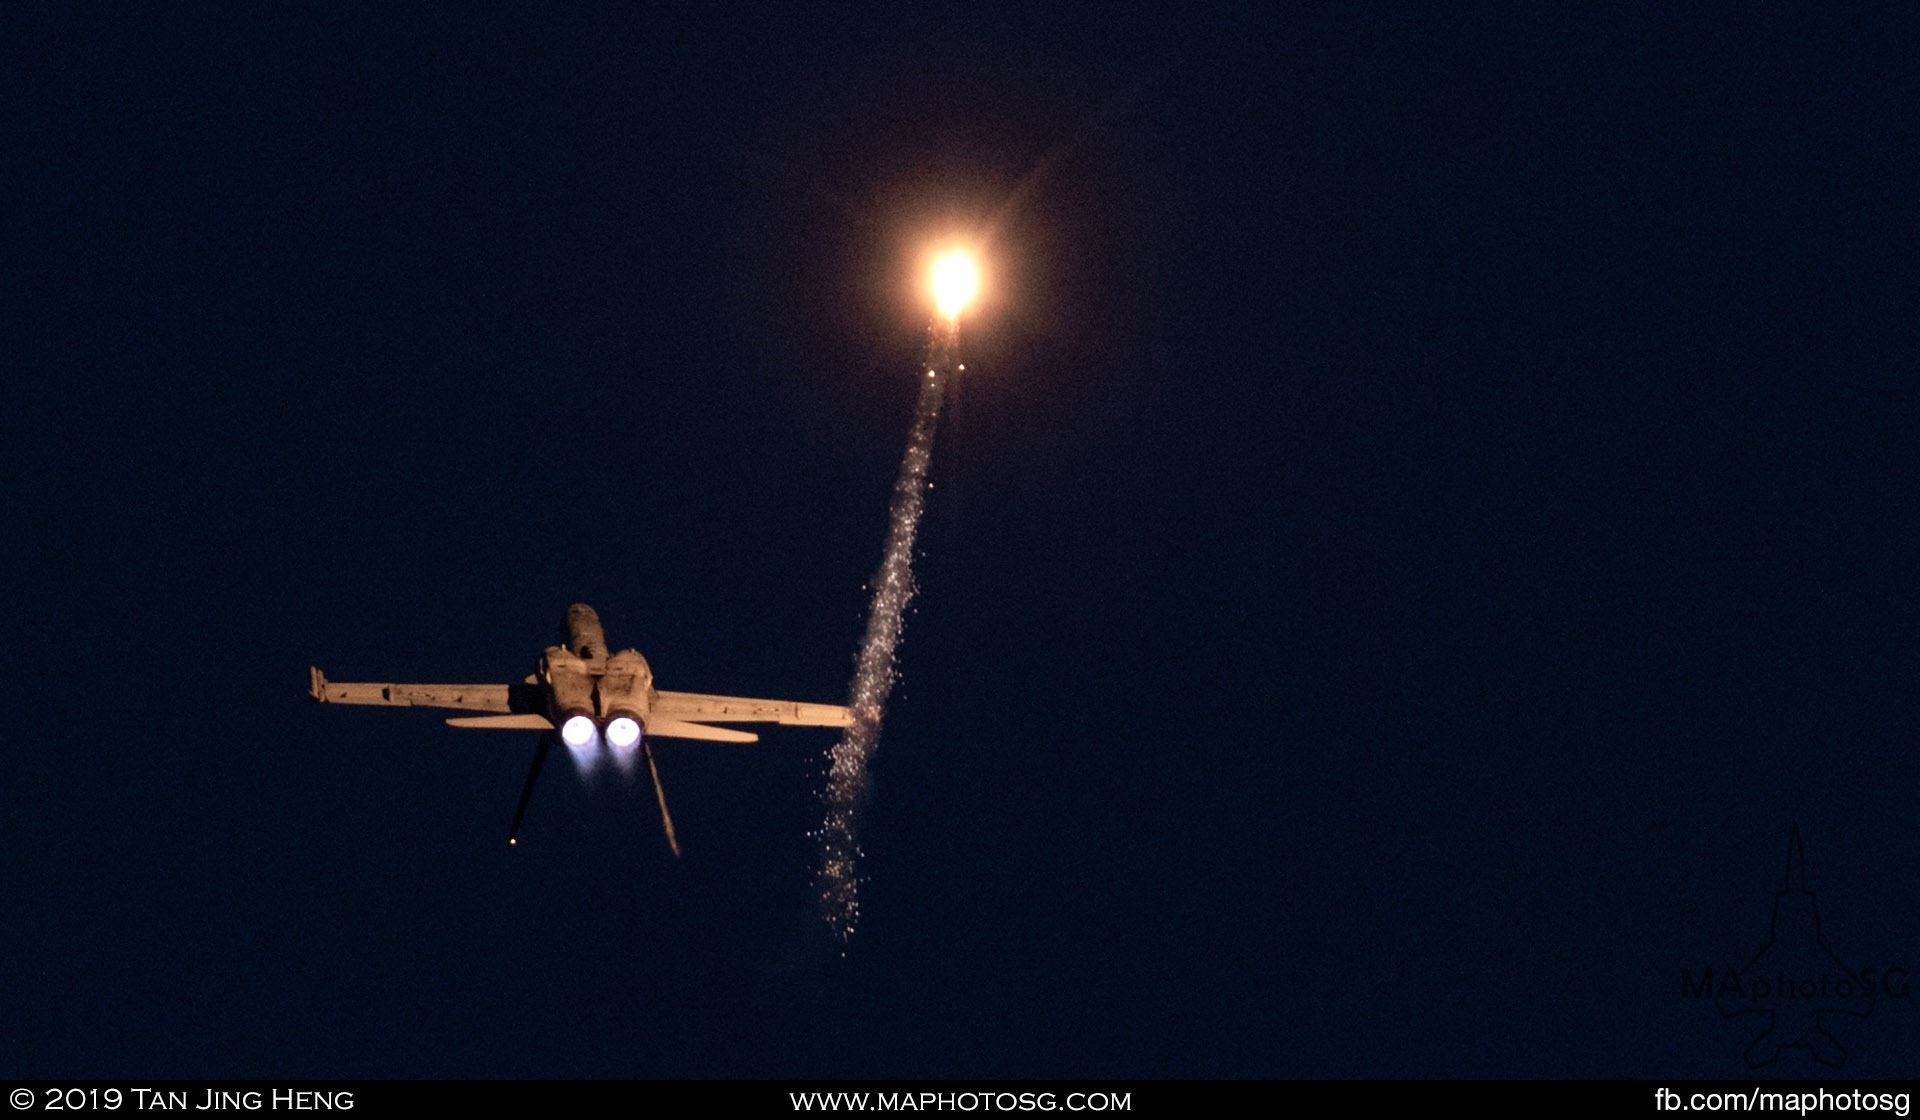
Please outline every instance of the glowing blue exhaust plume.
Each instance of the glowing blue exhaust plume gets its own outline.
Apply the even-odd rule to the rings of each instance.
[[[585,715],[574,715],[562,724],[561,736],[568,748],[577,750],[584,747],[590,746],[595,736],[595,727],[593,721]]]
[[[585,715],[574,715],[563,722],[560,733],[561,739],[572,755],[577,765],[583,773],[589,771],[597,760],[599,734],[593,720]]]
[[[615,718],[608,723],[605,736],[613,760],[623,774],[630,777],[635,773],[639,747],[642,731],[640,724],[630,717],[621,716]]]

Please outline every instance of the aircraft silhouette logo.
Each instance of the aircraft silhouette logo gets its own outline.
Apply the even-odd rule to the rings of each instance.
[[[1714,1001],[1723,1016],[1765,1016],[1766,1025],[1746,1049],[1744,1059],[1752,1069],[1772,1064],[1786,1048],[1805,1048],[1818,1063],[1836,1070],[1845,1064],[1847,1051],[1827,1028],[1838,1015],[1865,1016],[1875,1005],[1875,987],[1842,963],[1830,949],[1821,928],[1815,895],[1807,889],[1804,850],[1797,826],[1790,833],[1783,888],[1775,894],[1769,936],[1752,961],[1736,973],[1723,976]]]

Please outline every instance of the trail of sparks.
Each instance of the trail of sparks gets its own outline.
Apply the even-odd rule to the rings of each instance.
[[[843,945],[852,936],[859,917],[859,848],[856,830],[858,808],[869,786],[868,764],[878,744],[886,703],[896,679],[896,653],[902,634],[905,610],[914,593],[912,561],[915,538],[924,507],[928,468],[946,379],[956,370],[956,329],[952,320],[936,320],[930,333],[916,413],[892,498],[882,563],[871,584],[872,601],[849,695],[854,721],[828,753],[829,769],[824,793],[825,817],[820,833],[821,861],[816,880],[823,918]]]

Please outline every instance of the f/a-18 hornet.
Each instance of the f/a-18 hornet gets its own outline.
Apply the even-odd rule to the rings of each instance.
[[[488,685],[347,683],[329,681],[318,668],[310,668],[310,696],[321,703],[452,709],[493,714],[448,718],[448,725],[459,728],[539,730],[542,734],[510,827],[509,844],[514,844],[545,758],[556,738],[565,745],[584,774],[609,761],[629,777],[635,772],[638,756],[645,756],[669,845],[678,857],[678,843],[649,741],[660,737],[734,743],[755,742],[758,735],[714,724],[764,721],[786,725],[845,727],[853,723],[851,710],[843,706],[666,691],[655,689],[649,665],[636,649],[609,653],[600,620],[590,605],[576,604],[568,609],[563,629],[566,644],[547,647],[536,672],[519,684]]]

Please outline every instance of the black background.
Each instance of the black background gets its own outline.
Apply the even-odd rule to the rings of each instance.
[[[1915,967],[1915,567],[1915,19],[1908,5],[1597,5],[1583,14],[1506,4],[1009,9],[959,3],[735,11],[563,4],[506,17],[449,6],[11,14],[6,18],[5,369],[0,425],[7,811],[0,818],[0,1066],[26,1076],[1737,1076],[1758,1024],[1683,995],[1680,970],[1743,964],[1760,948],[1795,823],[1833,952],[1851,968]],[[843,959],[808,905],[823,731],[776,730],[757,748],[666,744],[661,762],[687,858],[670,859],[645,790],[591,790],[552,767],[517,850],[502,843],[532,736],[447,730],[434,714],[309,707],[306,665],[343,680],[517,681],[576,599],[598,606],[615,646],[638,645],[664,687],[834,701],[843,696],[914,393],[925,249],[950,236],[983,238],[988,282],[939,439],[914,612],[865,823],[865,920]],[[1858,1074],[1910,1074],[1920,1032],[1911,998],[1832,1025]],[[1793,1050],[1765,1072],[1832,1075]]]

